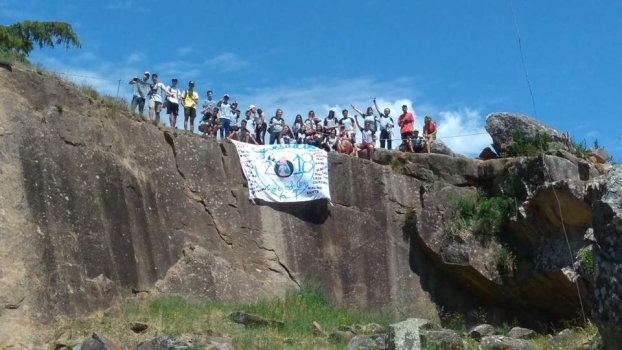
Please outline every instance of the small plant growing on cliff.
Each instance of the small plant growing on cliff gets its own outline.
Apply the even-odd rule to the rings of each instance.
[[[532,140],[526,140],[523,131],[519,130],[515,130],[511,135],[512,141],[507,147],[503,155],[505,157],[532,156],[536,156],[547,150],[552,138],[545,132],[537,131],[536,132]]]
[[[478,235],[490,237],[498,234],[510,215],[513,209],[513,203],[511,199],[503,197],[489,197],[484,191],[479,190],[474,198],[468,198],[457,196],[450,196],[449,200],[452,202],[456,211],[456,218],[449,221],[447,227],[450,232],[454,234],[458,233],[463,230],[469,230]]]
[[[573,154],[578,157],[583,159],[587,159],[589,155],[585,139],[579,142],[575,141],[573,137],[571,140]]]
[[[497,253],[497,266],[506,272],[512,272],[516,267],[516,258],[513,252],[503,245]]]
[[[594,269],[594,260],[593,253],[592,249],[584,249],[579,252],[578,257],[580,261],[589,271],[593,271]]]
[[[392,158],[389,162],[389,164],[388,164],[391,169],[395,169],[400,167],[406,164],[406,160],[402,158]]]
[[[63,110],[63,106],[62,105],[57,103],[58,104],[55,104],[56,109],[59,114],[62,114]]]

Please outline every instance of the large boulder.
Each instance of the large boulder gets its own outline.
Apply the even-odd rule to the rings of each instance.
[[[596,163],[601,164],[605,164],[609,158],[609,155],[607,151],[603,148],[592,148],[588,150],[588,152],[589,156],[593,158],[593,162]]]
[[[389,349],[394,350],[410,350],[421,349],[420,331],[419,330],[420,325],[417,319],[412,318],[401,322],[389,325]]]
[[[525,140],[532,140],[538,132],[543,132],[549,135],[551,139],[551,143],[549,144],[549,148],[566,149],[569,145],[569,140],[562,132],[547,125],[533,118],[520,114],[504,112],[497,112],[487,115],[485,129],[489,133],[493,140],[493,147],[497,154],[501,154],[504,150],[513,133],[517,131],[521,131]]]
[[[433,140],[435,141],[431,144],[430,151],[432,153],[439,154],[443,154],[451,156],[456,156],[456,154],[441,140]]]
[[[595,249],[593,251],[595,304],[593,309],[592,315],[601,335],[605,349],[618,349],[622,341],[622,277],[622,227],[622,165],[613,165],[606,177],[606,191],[601,200],[594,203],[593,208]]]

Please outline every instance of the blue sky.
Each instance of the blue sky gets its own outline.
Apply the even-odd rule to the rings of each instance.
[[[343,109],[353,103],[362,109],[370,105],[373,97],[378,97],[381,108],[389,106],[395,119],[402,103],[414,108],[420,129],[423,115],[430,115],[438,121],[439,134],[455,151],[476,156],[490,141],[483,128],[487,114],[497,111],[509,111],[535,116],[521,62],[516,31],[508,0],[384,1],[253,1],[247,0],[213,1],[185,0],[180,2],[117,0],[103,2],[0,0],[0,22],[5,25],[23,20],[57,20],[71,23],[83,43],[82,49],[45,49],[34,52],[30,58],[47,69],[111,80],[72,77],[113,95],[117,94],[117,81],[121,78],[120,96],[130,98],[133,91],[126,80],[147,70],[158,73],[165,84],[176,76],[184,88],[189,80],[195,80],[202,99],[209,88],[219,97],[227,92],[244,107],[254,103],[271,115],[281,107],[288,121],[313,109],[321,117],[332,107]],[[592,145],[596,138],[616,158],[622,158],[622,119],[618,117],[622,76],[619,62],[622,51],[622,1],[512,0],[522,40],[524,57],[535,99],[538,119]],[[472,136],[452,137],[465,134],[481,134]]]

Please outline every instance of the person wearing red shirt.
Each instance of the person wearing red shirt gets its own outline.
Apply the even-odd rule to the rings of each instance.
[[[411,142],[414,123],[415,121],[414,115],[407,110],[407,106],[403,104],[402,109],[403,113],[399,117],[397,122],[400,127],[400,131],[402,140],[402,145],[404,145],[406,149],[412,153],[413,152],[412,142]]]
[[[430,153],[430,149],[431,145],[436,138],[437,129],[436,127],[436,123],[432,121],[431,117],[427,116],[424,119],[423,136],[425,141],[426,149],[427,153]]]

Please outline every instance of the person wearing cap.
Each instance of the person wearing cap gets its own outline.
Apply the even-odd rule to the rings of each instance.
[[[166,100],[166,105],[167,113],[169,116],[170,127],[176,128],[176,123],[179,112],[179,101],[181,97],[181,92],[177,86],[178,78],[173,78],[170,86],[167,86],[165,92],[167,97]]]
[[[251,117],[255,122],[255,133],[256,137],[255,138],[257,142],[261,145],[265,145],[265,136],[267,129],[267,124],[265,120],[265,115],[263,111],[259,109],[254,105],[250,105],[249,109],[251,112]]]
[[[225,94],[222,100],[218,102],[217,106],[219,107],[220,113],[219,117],[220,123],[220,138],[223,139],[230,133],[231,126],[231,122],[234,117],[234,112],[232,106],[229,102],[230,97],[229,94]],[[237,102],[235,102],[235,103],[237,107]]]
[[[412,141],[412,145],[414,153],[419,153],[423,150],[425,142],[423,138],[419,135],[419,130],[416,128],[414,128],[413,133]]]
[[[196,117],[196,106],[199,100],[199,95],[194,89],[195,84],[194,81],[190,81],[188,85],[188,89],[182,93],[182,103],[184,107],[184,130],[190,130],[194,132],[194,120]],[[188,129],[188,121],[190,121],[190,129]]]
[[[134,114],[138,106],[139,114],[143,114],[146,98],[147,94],[149,93],[150,85],[148,81],[150,74],[148,71],[144,73],[142,80],[136,76],[130,80],[128,84],[134,85],[134,92],[130,107],[131,110]]]

